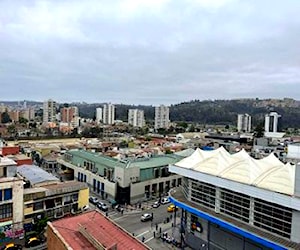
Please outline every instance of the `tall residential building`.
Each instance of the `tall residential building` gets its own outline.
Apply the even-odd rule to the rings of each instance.
[[[73,122],[78,115],[78,107],[72,106],[74,107],[65,107],[61,108],[60,112],[61,114],[61,122],[68,123],[69,123]]]
[[[56,102],[50,99],[46,101],[44,101],[43,106],[43,123],[54,122],[56,121]]]
[[[106,124],[114,124],[115,122],[115,107],[114,105],[109,103],[110,104],[104,104],[103,109],[103,123]]]
[[[250,132],[251,130],[251,116],[249,114],[245,113],[246,114],[238,114],[237,127],[238,132]]]
[[[141,127],[145,126],[144,110],[134,109],[129,109],[128,114],[128,124],[132,125],[134,127]]]
[[[278,128],[279,118],[282,116],[280,115],[276,112],[270,112],[270,114],[266,114],[265,117],[265,132],[276,132],[274,133],[278,132]]]
[[[155,107],[155,129],[164,128],[169,128],[169,122],[170,124],[169,115],[169,107],[163,105],[159,105],[161,106]]]
[[[103,121],[103,109],[99,107],[97,108],[96,109],[96,122],[99,123]]]

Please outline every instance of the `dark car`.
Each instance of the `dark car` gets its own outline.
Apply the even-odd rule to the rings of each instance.
[[[12,243],[8,243],[8,244],[1,248],[1,250],[21,250],[22,248],[22,246],[18,244]]]
[[[141,216],[141,221],[144,222],[152,220],[153,218],[152,214],[146,213]]]
[[[89,202],[90,202],[95,205],[98,203],[98,198],[96,197],[91,196],[90,198],[89,196]]]
[[[105,203],[101,202],[98,202],[97,205],[97,207],[101,210],[105,212],[108,211],[108,207]]]
[[[152,205],[153,208],[158,208],[160,206],[160,202],[159,201],[155,201]]]
[[[25,246],[28,248],[30,247],[34,247],[39,245],[43,242],[38,238],[36,237],[32,237],[30,238],[25,242]]]

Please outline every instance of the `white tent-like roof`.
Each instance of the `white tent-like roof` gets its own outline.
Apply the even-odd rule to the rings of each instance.
[[[218,149],[210,151],[205,151],[198,148],[192,155],[183,159],[175,164],[176,166],[204,173],[246,184],[290,195],[294,195],[295,177],[296,166],[288,163],[286,164],[282,163],[273,153],[265,158],[257,160],[253,158],[244,150],[231,155],[222,147],[218,148]]]

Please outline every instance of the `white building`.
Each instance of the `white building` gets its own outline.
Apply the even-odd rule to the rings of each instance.
[[[159,105],[161,106],[155,107],[155,129],[164,128],[169,128],[169,122],[170,124],[169,115],[169,107],[163,105]]]
[[[102,122],[103,120],[103,112],[102,108],[98,107],[97,109],[96,107],[96,121],[98,124]]]
[[[280,115],[276,112],[270,112],[270,114],[266,114],[265,117],[265,132],[271,132],[275,133],[278,132],[278,121],[281,116],[282,115]]]
[[[54,122],[56,121],[56,102],[50,99],[46,101],[44,101],[43,106],[43,123]]]
[[[15,238],[24,237],[23,220],[23,180],[16,175],[17,166],[16,162],[8,158],[4,157],[0,157],[0,224],[1,232],[4,233],[5,238]]]
[[[249,114],[245,113],[246,114],[238,114],[237,124],[237,128],[238,132],[251,132],[251,116]]]
[[[253,158],[244,150],[234,154],[230,154],[223,148],[211,151],[206,151],[198,149],[191,155],[169,167],[169,172],[183,176],[182,187],[170,191],[170,201],[181,209],[181,224],[183,228],[185,243],[193,249],[213,249],[228,249],[233,250],[246,249],[250,250],[285,249],[300,249],[300,165],[284,164],[273,154],[259,160]],[[176,212],[173,218],[176,226]]]
[[[134,127],[144,127],[145,125],[144,111],[143,110],[135,109],[129,109],[128,114],[128,124],[132,125]]]
[[[103,123],[106,124],[114,124],[115,122],[115,107],[114,105],[109,103],[110,104],[104,104],[103,109]]]

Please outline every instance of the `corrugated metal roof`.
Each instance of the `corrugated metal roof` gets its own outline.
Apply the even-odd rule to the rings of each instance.
[[[59,179],[39,167],[35,165],[22,165],[18,167],[17,168],[17,173],[26,178],[31,184],[32,185],[40,184],[40,183],[52,181],[59,181]]]

